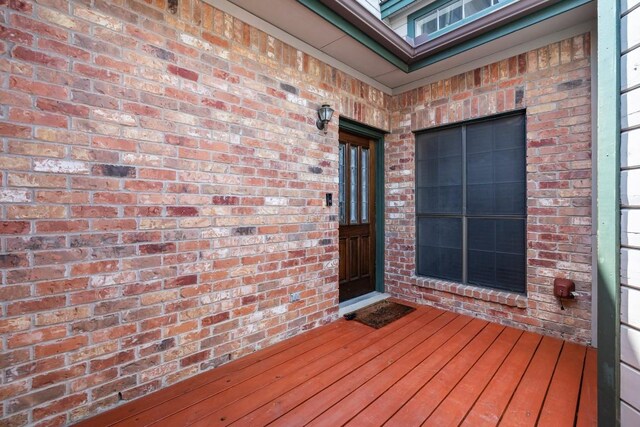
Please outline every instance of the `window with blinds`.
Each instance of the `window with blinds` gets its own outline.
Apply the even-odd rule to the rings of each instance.
[[[526,154],[524,114],[520,113],[421,132],[416,135],[416,181],[417,275],[522,293],[526,292]]]

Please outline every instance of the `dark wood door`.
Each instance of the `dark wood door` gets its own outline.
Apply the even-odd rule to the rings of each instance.
[[[368,139],[340,131],[339,142],[339,244],[339,298],[341,302],[367,293],[375,290],[375,208],[374,203],[375,197],[375,144]]]

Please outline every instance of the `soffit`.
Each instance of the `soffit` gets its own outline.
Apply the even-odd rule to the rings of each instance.
[[[371,54],[371,50],[349,36],[345,36],[322,48],[322,51],[340,61],[343,62],[377,80],[376,77],[397,70],[396,66],[388,62],[375,54]]]
[[[288,33],[293,36],[316,48],[321,50],[326,46],[342,38],[346,35],[343,31],[332,25],[311,10],[303,6],[294,0],[231,0],[231,2]]]
[[[595,9],[593,4],[589,4],[562,15],[556,16],[536,25],[531,26],[488,43],[479,46],[454,56],[442,60],[408,74],[396,69],[387,74],[374,77],[378,82],[395,89],[395,92],[400,92],[411,87],[413,83],[442,78],[442,73],[451,74],[450,70],[461,72],[472,69],[534,49],[580,34],[590,31],[594,27]]]
[[[501,37],[445,59],[439,60],[422,68],[407,73],[383,58],[377,53],[362,44],[351,36],[295,0],[229,0],[234,4],[294,37],[345,64],[397,93],[400,89],[404,89],[419,81],[427,79],[440,73],[479,61],[485,58],[503,54],[508,51],[512,51],[519,46],[532,45],[532,40],[549,38],[550,34],[558,33],[558,38],[569,29],[579,27],[591,22],[596,16],[595,1]]]

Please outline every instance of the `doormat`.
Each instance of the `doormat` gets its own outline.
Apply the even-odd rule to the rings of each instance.
[[[366,325],[377,329],[381,328],[406,315],[415,310],[415,308],[386,300],[384,300],[356,311],[344,316],[349,320],[355,320]]]

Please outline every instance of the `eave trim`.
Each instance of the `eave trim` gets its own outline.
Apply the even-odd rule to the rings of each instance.
[[[412,72],[499,38],[543,21],[589,3],[595,0],[521,0],[440,36],[433,40],[414,46],[397,35],[390,35],[390,28],[380,20],[374,19],[368,11],[355,2],[346,2],[342,0],[297,0],[302,4],[373,51],[378,55],[406,73]]]
[[[334,11],[317,0],[296,0],[300,3],[322,17],[329,22],[368,48],[381,57],[407,73],[410,66],[398,56],[390,51],[369,35]]]

